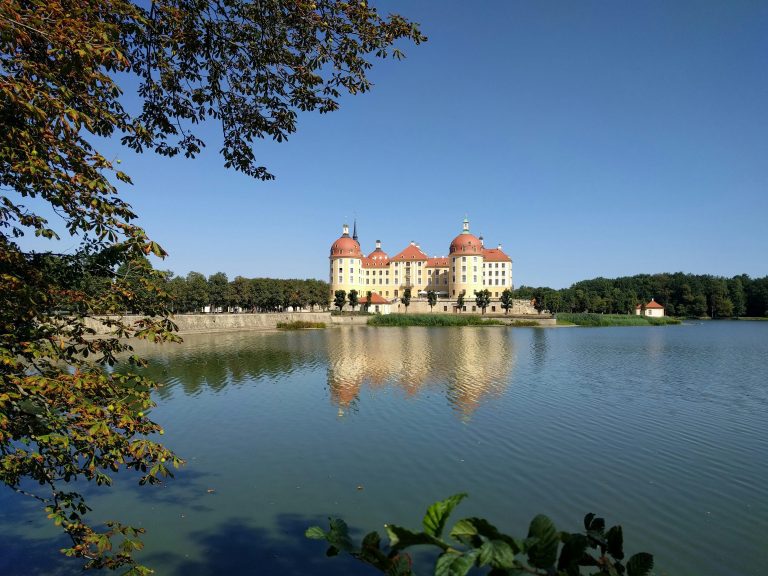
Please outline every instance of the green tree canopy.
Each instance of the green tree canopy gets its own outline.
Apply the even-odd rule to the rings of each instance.
[[[131,563],[138,532],[115,523],[99,534],[83,520],[87,509],[81,496],[62,487],[65,482],[83,479],[109,484],[109,473],[124,467],[138,471],[142,482],[157,482],[181,461],[152,438],[162,429],[148,418],[153,382],[128,370],[106,370],[118,354],[132,348],[122,337],[142,337],[159,341],[175,339],[168,313],[167,277],[144,262],[147,255],[164,256],[165,252],[136,225],[133,209],[120,197],[117,186],[131,181],[98,146],[106,139],[120,137],[122,144],[139,153],[149,149],[165,156],[196,156],[204,146],[199,125],[210,118],[222,127],[224,165],[263,180],[273,177],[256,159],[251,143],[267,137],[280,142],[296,130],[299,111],[335,111],[342,93],[358,94],[372,87],[367,75],[373,57],[402,56],[394,44],[400,39],[425,40],[418,27],[396,14],[383,18],[363,1],[313,0],[212,1],[51,0],[45,3],[0,1],[0,331],[0,480],[16,491],[25,479],[37,480],[49,514],[73,540],[69,555],[87,559],[89,567],[115,567]],[[27,234],[56,239],[61,231],[76,238],[79,246],[68,256],[26,252],[19,238]],[[103,337],[94,338],[85,316],[138,311],[145,317],[135,322],[102,318]],[[126,106],[118,81],[138,84],[138,100]],[[187,299],[196,306],[206,303],[201,286],[188,285]],[[61,220],[60,226],[48,221],[46,203]],[[272,307],[277,294],[265,300]]]
[[[411,301],[411,289],[409,288],[405,288],[402,295],[401,300],[405,308],[406,312],[406,314]]]

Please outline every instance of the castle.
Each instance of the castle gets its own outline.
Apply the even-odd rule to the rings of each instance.
[[[357,291],[361,303],[367,303],[366,296],[369,290],[372,294],[369,310],[387,313],[394,307],[399,308],[405,289],[410,287],[412,300],[409,311],[459,312],[457,300],[463,292],[465,300],[462,311],[479,311],[475,304],[475,291],[488,290],[492,299],[487,312],[501,312],[499,298],[504,290],[513,290],[512,259],[500,248],[485,248],[482,236],[478,238],[469,231],[469,222],[465,217],[461,232],[450,242],[448,257],[428,257],[414,241],[393,257],[389,257],[377,239],[374,251],[365,256],[362,252],[355,228],[351,237],[348,224],[343,224],[343,233],[332,245],[330,251],[330,274],[331,296],[338,290]],[[433,310],[428,305],[425,296],[433,290],[439,299]],[[527,308],[515,313],[531,313]],[[523,305],[516,301],[517,307]]]

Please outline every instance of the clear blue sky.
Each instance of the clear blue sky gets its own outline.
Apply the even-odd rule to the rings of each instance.
[[[415,239],[429,255],[444,255],[467,214],[474,232],[484,234],[487,245],[501,242],[514,261],[514,284],[565,286],[581,279],[668,271],[759,276],[768,274],[768,3],[740,1],[556,2],[542,1],[434,2],[375,2],[381,12],[394,11],[420,22],[430,41],[418,47],[405,44],[406,60],[378,62],[371,75],[376,85],[372,93],[343,99],[341,111],[326,115],[302,114],[298,132],[286,143],[258,142],[255,155],[276,175],[276,182],[259,182],[223,168],[216,127],[206,127],[209,149],[196,161],[119,153],[135,184],[124,193],[141,217],[140,222],[172,255],[159,266],[183,275],[191,270],[235,276],[326,277],[328,250],[343,224],[356,218],[364,252],[379,238],[391,256]]]

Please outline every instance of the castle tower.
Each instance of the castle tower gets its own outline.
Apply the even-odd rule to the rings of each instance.
[[[352,290],[357,290],[360,295],[365,294],[362,287],[364,283],[363,277],[362,260],[363,256],[358,241],[349,235],[349,225],[343,224],[342,234],[332,245],[330,251],[330,271],[329,275],[332,299],[336,290],[344,290],[348,293]]]
[[[465,291],[465,299],[475,299],[474,292],[483,289],[484,258],[482,241],[470,232],[468,219],[466,217],[462,224],[462,232],[454,238],[449,247],[449,294],[451,298],[457,298],[461,292]]]

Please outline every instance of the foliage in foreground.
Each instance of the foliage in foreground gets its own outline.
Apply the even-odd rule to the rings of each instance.
[[[293,321],[291,322],[278,322],[276,326],[278,329],[289,330],[314,329],[321,329],[326,328],[326,324],[322,322],[298,321]]]
[[[368,326],[473,326],[500,325],[504,323],[498,320],[487,319],[474,315],[423,314],[390,314],[371,317],[368,321]]]
[[[163,342],[176,339],[162,279],[144,257],[166,255],[135,223],[136,215],[120,195],[117,185],[132,183],[112,154],[101,154],[97,145],[116,141],[138,153],[151,150],[163,156],[195,157],[205,145],[200,127],[209,118],[219,123],[224,166],[262,180],[274,177],[257,160],[251,145],[265,136],[280,142],[296,131],[299,112],[337,110],[342,93],[358,94],[372,88],[367,76],[373,58],[403,57],[393,44],[400,40],[425,41],[418,27],[395,13],[384,17],[363,1],[312,0],[212,1],[49,0],[45,2],[0,0],[0,367],[0,481],[13,490],[44,502],[49,517],[72,538],[66,554],[84,559],[87,568],[128,567],[134,575],[150,571],[133,563],[132,552],[141,548],[140,531],[114,522],[101,531],[86,522],[87,503],[69,484],[84,480],[107,486],[117,470],[137,471],[141,483],[160,482],[180,460],[153,438],[163,430],[148,417],[155,382],[127,370],[112,370],[117,354],[130,351],[130,336]],[[68,255],[31,252],[18,239],[26,235],[55,240],[65,234]],[[144,316],[133,323],[101,316],[131,310]],[[118,81],[138,89],[128,107]],[[108,335],[95,337],[94,324],[101,322]],[[211,286],[226,289],[226,279],[218,276]],[[128,364],[142,365],[141,359],[131,356]]]
[[[423,519],[421,531],[414,531],[392,524],[384,525],[389,542],[383,545],[379,532],[371,532],[364,537],[360,546],[352,542],[346,522],[331,517],[328,531],[316,526],[307,529],[306,536],[311,539],[324,540],[330,545],[326,553],[330,557],[344,552],[388,575],[407,576],[413,574],[411,556],[406,550],[415,546],[427,546],[440,551],[434,566],[434,576],[464,576],[474,567],[484,568],[491,576],[530,574],[545,576],[579,576],[583,566],[594,576],[646,576],[650,574],[654,564],[652,555],[643,552],[635,554],[625,561],[622,526],[614,526],[606,530],[605,520],[591,513],[584,516],[584,532],[572,533],[558,531],[548,516],[538,515],[530,523],[526,538],[515,538],[501,532],[487,520],[474,517],[459,520],[450,530],[448,540],[443,535],[449,516],[467,494],[457,494],[429,506]]]
[[[634,315],[608,314],[576,313],[561,313],[556,316],[558,323],[562,320],[566,323],[574,324],[580,326],[606,327],[607,326],[648,326],[673,325],[682,323],[679,319],[667,317],[656,317],[658,318]]]

